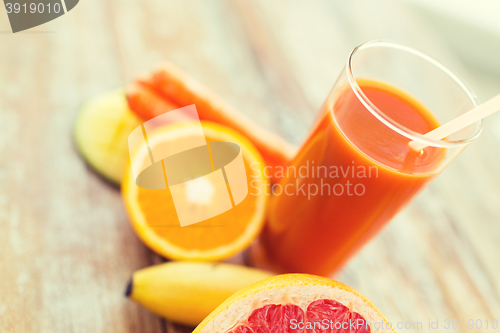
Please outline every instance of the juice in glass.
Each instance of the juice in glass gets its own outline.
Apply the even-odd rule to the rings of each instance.
[[[367,78],[355,77],[348,62],[346,80],[339,79],[319,114],[315,126],[297,155],[283,173],[281,180],[276,186],[270,206],[269,220],[260,241],[260,258],[277,271],[284,272],[301,272],[322,275],[329,275],[338,269],[369,240],[446,166],[480,131],[479,123],[447,140],[430,142],[421,136],[439,126],[438,118],[420,101],[394,84],[397,80],[382,80],[378,74]],[[412,151],[408,145],[411,140],[422,140],[431,145],[419,152]],[[469,102],[471,109],[476,101],[462,97],[457,100]],[[432,103],[433,97],[426,99]],[[447,115],[440,118],[447,120]]]

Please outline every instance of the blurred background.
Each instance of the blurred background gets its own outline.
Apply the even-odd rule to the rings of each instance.
[[[496,0],[154,0],[82,0],[70,13],[41,26],[12,35],[5,10],[0,11],[0,332],[171,332],[184,329],[162,320],[123,297],[124,288],[133,271],[162,261],[137,239],[127,220],[118,191],[91,172],[79,157],[72,142],[72,128],[77,111],[88,98],[117,87],[126,87],[135,77],[154,68],[161,60],[169,60],[222,96],[243,113],[295,144],[300,144],[353,47],[371,39],[388,39],[406,44],[435,57],[466,80],[482,102],[500,92],[500,1]],[[426,331],[428,320],[500,320],[500,156],[500,115],[487,119],[483,134],[335,278],[361,291],[379,307],[391,321],[422,322]],[[494,332],[493,327],[466,328],[447,332]]]

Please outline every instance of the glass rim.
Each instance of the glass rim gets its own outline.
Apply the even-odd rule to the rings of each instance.
[[[482,131],[483,127],[483,123],[481,119],[475,124],[478,124],[476,131],[470,136],[464,139],[451,141],[443,139],[439,140],[431,139],[400,124],[388,116],[372,103],[368,97],[363,93],[354,76],[352,69],[352,61],[357,52],[366,49],[374,47],[383,47],[390,48],[406,52],[419,57],[440,70],[450,77],[465,93],[475,107],[481,104],[476,95],[465,81],[436,60],[429,56],[419,51],[407,46],[394,42],[383,40],[373,40],[364,43],[356,47],[349,56],[346,65],[348,81],[353,91],[362,104],[381,122],[399,134],[424,145],[442,148],[453,148],[466,145],[476,139]]]

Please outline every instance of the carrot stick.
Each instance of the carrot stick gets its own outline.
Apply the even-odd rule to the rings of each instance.
[[[212,121],[232,128],[238,131],[247,137],[256,147],[262,155],[267,165],[273,167],[272,171],[276,172],[275,166],[286,166],[291,159],[295,154],[296,148],[274,133],[262,127],[235,109],[213,93],[179,69],[170,63],[165,63],[150,76],[144,79],[140,79],[138,83],[148,87],[155,92],[165,100],[180,107],[188,105],[195,104],[200,118],[202,120]],[[147,106],[140,106],[130,106],[138,114],[146,114],[153,111],[144,110]]]
[[[127,89],[127,98],[129,106],[139,117],[146,121],[162,114],[179,108],[180,107],[172,103],[167,99],[161,97],[146,84],[139,81],[136,82]]]

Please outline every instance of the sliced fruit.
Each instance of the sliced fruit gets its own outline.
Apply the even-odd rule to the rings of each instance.
[[[118,184],[121,182],[126,166],[129,160],[128,143],[128,136],[133,129],[140,125],[140,119],[129,109],[125,95],[124,90],[115,90],[101,95],[90,100],[82,107],[75,124],[74,131],[74,137],[76,145],[80,153],[87,162],[101,175],[113,183]]]
[[[302,274],[286,274],[269,278],[254,284],[236,293],[229,298],[200,323],[193,333],[266,333],[270,332],[289,333],[317,333],[344,332],[355,333],[380,332],[384,333],[395,332],[386,318],[367,298],[352,288],[339,282],[324,277]]]
[[[130,283],[127,288],[126,295],[132,299],[155,313],[172,321],[195,327],[214,309],[235,292],[254,283],[273,275],[264,271],[237,265],[221,263],[169,262],[164,264],[153,266],[135,272]]]
[[[264,222],[269,182],[264,175],[264,163],[259,153],[248,140],[233,130],[218,124],[201,121],[206,142],[230,142],[238,145],[241,149],[247,176],[248,194],[239,204],[221,214],[192,225],[181,227],[178,217],[178,212],[187,213],[192,217],[210,208],[217,203],[212,198],[214,191],[220,188],[204,178],[198,178],[179,192],[176,192],[176,196],[180,193],[184,193],[185,202],[182,206],[174,205],[170,189],[147,189],[138,187],[130,168],[126,172],[122,182],[122,195],[131,223],[137,234],[146,245],[159,254],[171,259],[185,259],[203,261],[215,261],[230,257],[246,248],[259,233]],[[196,122],[181,122],[158,128],[147,136],[153,154],[156,148],[173,144],[178,147],[186,146],[186,143],[196,139],[198,127]],[[134,163],[148,159],[148,151],[140,150],[139,155],[133,157]],[[193,168],[193,173],[198,165],[182,165],[181,168]]]
[[[128,99],[132,110],[146,120],[150,119],[160,114],[164,107],[156,107],[152,101],[161,98],[168,104],[175,105],[179,108],[192,104],[196,105],[200,119],[215,122],[233,128],[245,136],[252,142],[262,155],[267,165],[274,167],[287,165],[296,152],[296,148],[277,135],[263,128],[244,115],[239,112],[178,68],[168,62],[148,77],[139,79],[127,92]],[[137,103],[136,100],[148,100],[148,103]],[[152,97],[152,92],[156,93],[158,97]],[[144,95],[149,97],[140,97]]]

